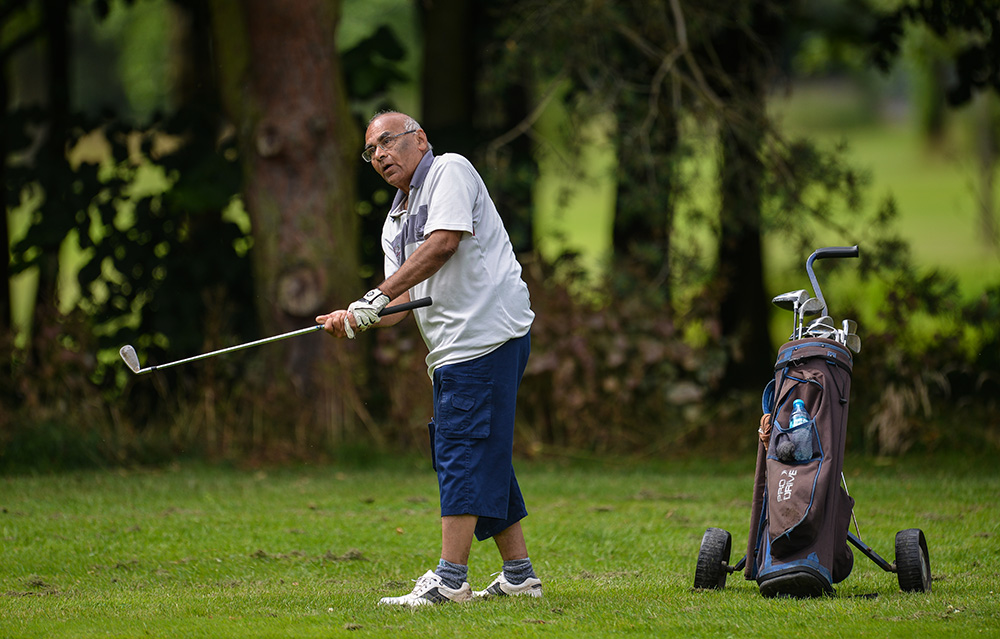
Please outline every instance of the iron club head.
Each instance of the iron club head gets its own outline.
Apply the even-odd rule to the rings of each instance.
[[[846,335],[845,340],[846,346],[855,353],[860,353],[861,349],[861,340],[859,336],[853,333]]]
[[[816,298],[809,298],[800,305],[798,315],[798,326],[797,337],[801,339],[804,329],[804,318],[813,316],[822,311],[824,307],[823,302]]]
[[[810,298],[803,303],[802,308],[802,313],[803,317],[811,317],[820,313],[824,307],[823,302],[817,298]]]
[[[141,369],[137,354],[131,345],[124,345],[119,352],[121,357],[126,364],[132,371],[134,373],[138,374]]]
[[[857,329],[857,322],[850,319],[844,319],[843,324],[844,344],[856,354],[860,352],[861,348],[861,340],[856,333]]]
[[[828,328],[832,330],[834,322],[830,316],[826,315],[813,320],[810,324],[810,328],[812,327],[821,325]]]

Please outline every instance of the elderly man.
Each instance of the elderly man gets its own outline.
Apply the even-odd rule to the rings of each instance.
[[[434,305],[413,312],[429,352],[426,360],[433,385],[434,417],[430,427],[433,460],[439,483],[443,546],[438,566],[420,577],[409,595],[382,598],[379,604],[412,606],[482,597],[514,595],[542,596],[541,583],[532,569],[520,521],[527,513],[512,465],[512,451],[516,395],[530,351],[530,328],[533,320],[528,291],[505,228],[480,175],[466,158],[455,154],[434,155],[426,134],[414,119],[400,112],[383,112],[372,118],[367,129],[362,156],[388,184],[399,189],[384,223],[381,241],[385,259],[385,281],[348,307],[316,318],[331,335],[348,338],[377,324],[384,326],[396,324],[406,315],[400,314],[380,318],[378,313],[392,301],[400,303],[430,295]],[[486,589],[474,593],[467,582],[468,562],[473,536],[481,541],[493,537],[503,561],[503,569]]]

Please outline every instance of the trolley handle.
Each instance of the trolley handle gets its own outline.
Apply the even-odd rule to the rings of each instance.
[[[859,249],[857,244],[851,247],[827,247],[818,249],[811,254],[806,263],[806,268],[809,279],[816,296],[822,304],[822,311],[823,315],[828,315],[828,308],[813,269],[813,262],[818,259],[835,258],[854,258],[859,257]]]
[[[857,244],[851,247],[828,247],[817,249],[810,258],[810,262],[817,259],[836,258],[855,258],[859,257],[859,248]]]

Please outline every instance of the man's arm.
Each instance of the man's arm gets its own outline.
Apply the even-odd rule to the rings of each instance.
[[[425,240],[393,275],[386,279],[378,288],[384,294],[391,299],[390,305],[410,301],[409,289],[437,272],[457,250],[462,235],[462,231],[438,230],[429,234]],[[346,310],[338,310],[328,314],[317,316],[316,321],[324,325],[326,331],[338,337],[347,337],[345,321],[353,328],[357,327],[353,314]],[[392,326],[403,320],[408,313],[398,313],[381,318],[378,324],[382,326]]]
[[[399,269],[382,283],[378,288],[392,300],[406,292],[415,285],[425,280],[438,271],[457,250],[463,231],[437,230],[430,234],[420,246],[410,255]]]

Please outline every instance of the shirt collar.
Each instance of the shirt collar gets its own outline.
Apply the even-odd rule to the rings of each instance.
[[[421,187],[432,164],[435,159],[432,150],[427,150],[415,170],[410,183],[410,192],[413,193]],[[398,189],[392,204],[390,211],[390,216],[397,217],[402,214],[403,210],[400,205],[407,195],[403,190]]]

